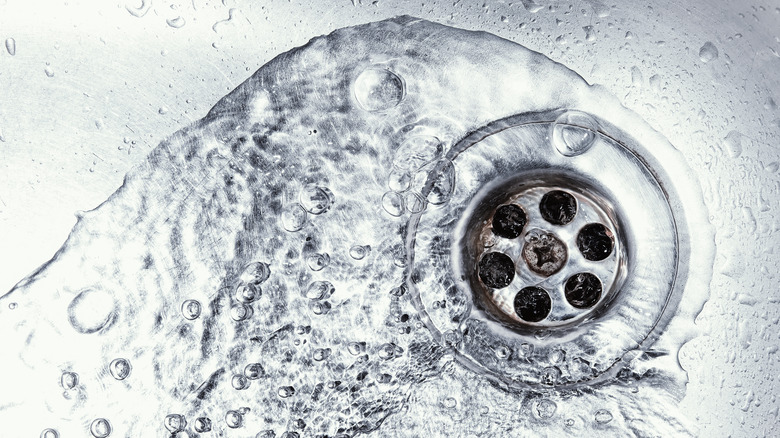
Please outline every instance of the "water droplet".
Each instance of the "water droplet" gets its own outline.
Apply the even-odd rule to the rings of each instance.
[[[290,386],[283,386],[278,389],[277,393],[280,398],[288,398],[295,394],[295,390],[294,387]]]
[[[126,379],[129,375],[131,371],[131,366],[128,360],[123,358],[116,358],[110,363],[109,368],[110,374],[117,380],[122,380]]]
[[[137,7],[134,7],[129,4],[126,4],[125,9],[132,15],[139,18],[144,16],[149,10],[151,8],[152,0],[141,0],[141,5]]]
[[[320,300],[329,298],[333,294],[335,290],[334,286],[330,282],[326,281],[313,281],[307,288],[305,292],[306,298],[313,300]]]
[[[604,409],[600,409],[598,410],[597,410],[594,417],[596,422],[600,424],[606,424],[612,421],[613,417],[612,415],[608,410]]]
[[[5,46],[8,53],[13,57],[16,53],[16,42],[14,38],[7,38],[5,41]]]
[[[241,374],[236,374],[231,378],[231,383],[234,389],[239,390],[243,390],[247,389],[250,385],[250,381],[245,375]]]
[[[589,150],[595,142],[598,125],[596,121],[588,114],[577,111],[567,111],[556,119],[552,127],[551,139],[554,146],[558,152],[565,156],[570,157],[582,154]]]
[[[548,419],[552,417],[555,413],[557,409],[557,405],[551,400],[543,398],[534,402],[533,412],[536,417],[543,419]]]
[[[106,438],[111,434],[112,430],[111,426],[108,420],[101,418],[97,418],[91,423],[90,427],[90,431],[94,438]]]
[[[179,414],[170,414],[165,417],[164,422],[165,427],[170,433],[175,433],[184,429],[187,423],[185,417]]]
[[[200,417],[195,420],[194,427],[195,431],[200,433],[207,432],[211,431],[212,427],[212,424],[210,419],[206,417]]]
[[[284,229],[290,232],[296,232],[303,228],[306,222],[307,216],[307,212],[301,205],[296,203],[297,204],[291,204],[284,208],[281,214],[281,224]]]
[[[186,23],[184,18],[180,16],[170,19],[166,20],[166,22],[169,26],[173,28],[178,28],[176,29],[183,27]]]
[[[717,59],[719,55],[719,51],[713,43],[708,41],[701,47],[699,53],[699,57],[702,62],[707,63]]]
[[[595,41],[596,39],[596,34],[594,29],[593,26],[589,25],[582,28],[585,32],[585,40],[589,42]]]
[[[51,428],[48,428],[43,430],[40,436],[40,438],[59,438],[59,434],[56,430]]]
[[[324,187],[313,186],[309,185],[303,189],[300,195],[300,202],[303,208],[308,212],[314,215],[319,215],[329,210],[333,203],[334,199],[333,195],[328,188]]]
[[[631,69],[631,75],[632,85],[638,88],[642,86],[643,82],[643,76],[641,70],[636,66],[632,66]]]
[[[427,201],[433,205],[441,205],[448,201],[455,187],[455,169],[453,163],[448,160],[443,160],[437,164],[432,173],[432,185],[426,197]]]
[[[270,269],[268,264],[260,262],[252,262],[245,266],[239,278],[243,283],[259,284],[265,282],[270,276]]]
[[[397,217],[401,216],[404,212],[405,206],[404,201],[402,195],[396,192],[389,191],[385,193],[382,198],[382,206],[385,211],[392,216]]]
[[[393,163],[395,167],[394,172],[413,172],[436,160],[443,153],[443,146],[441,142],[437,137],[431,136],[413,136],[404,141],[395,152]]]
[[[162,115],[167,114],[168,110],[169,111],[167,107],[163,106],[158,109],[158,113]]]
[[[260,286],[252,283],[247,283],[245,284],[241,284],[236,288],[235,295],[235,299],[241,302],[246,303],[250,303],[255,301],[262,296],[262,290]]]
[[[524,7],[528,12],[532,13],[536,13],[542,9],[543,9],[543,6],[536,3],[532,0],[521,0]]]
[[[74,372],[70,372],[66,371],[61,375],[61,379],[60,381],[61,385],[65,390],[69,390],[75,387],[78,383],[78,375]]]
[[[55,75],[54,71],[51,67],[47,65],[44,69],[44,71],[47,77],[52,77]]]
[[[201,305],[199,301],[192,299],[188,299],[183,302],[181,308],[181,312],[184,318],[188,320],[192,320],[196,319],[200,316],[201,312]]]
[[[354,96],[360,107],[367,111],[374,112],[387,110],[396,106],[405,98],[405,86],[403,81],[400,76],[387,69],[379,67],[370,67],[362,72],[355,81],[353,87]]]
[[[252,316],[253,312],[252,307],[246,304],[241,303],[237,303],[232,306],[230,310],[230,314],[231,318],[235,321],[243,321],[248,319]]]
[[[316,253],[307,257],[307,264],[310,269],[314,271],[319,271],[325,268],[330,262],[330,258],[329,254],[325,253]]]
[[[739,132],[735,130],[731,130],[723,140],[723,144],[726,152],[730,158],[735,159],[739,157],[742,153],[743,149],[742,142],[743,135]]]
[[[112,296],[103,290],[87,289],[78,294],[70,303],[67,310],[69,321],[73,328],[80,333],[87,334],[94,333],[110,325],[114,317],[116,310],[116,304]]]
[[[368,245],[355,245],[350,248],[349,253],[350,257],[356,260],[361,260],[367,256],[371,252],[371,247]]]
[[[225,416],[225,421],[228,427],[233,429],[241,427],[243,424],[243,414],[236,410],[228,410]]]
[[[261,364],[257,363],[251,363],[246,366],[244,370],[244,374],[248,379],[252,380],[256,380],[265,375],[265,371]]]

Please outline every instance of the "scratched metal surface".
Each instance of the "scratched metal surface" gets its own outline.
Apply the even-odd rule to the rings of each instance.
[[[0,289],[5,290],[52,256],[75,223],[74,211],[93,209],[121,185],[123,176],[163,139],[181,127],[204,116],[213,104],[273,57],[334,29],[405,13],[467,29],[484,30],[518,42],[568,66],[590,82],[603,85],[679,147],[700,181],[716,228],[718,249],[710,299],[697,320],[704,334],[683,348],[679,359],[691,378],[682,407],[700,424],[702,436],[771,436],[777,434],[778,316],[777,263],[777,216],[780,115],[776,102],[780,97],[780,6],[775,2],[657,2],[639,7],[633,3],[571,2],[466,2],[426,3],[409,1],[259,2],[181,2],[113,3],[82,1],[29,3],[19,0],[0,1],[0,38],[6,43],[0,54]]]

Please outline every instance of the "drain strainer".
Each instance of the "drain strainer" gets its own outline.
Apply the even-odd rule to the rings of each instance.
[[[642,154],[642,147],[628,135],[607,122],[581,112],[561,111],[519,115],[490,124],[461,140],[449,152],[447,169],[455,168],[455,178],[449,201],[444,208],[432,208],[412,217],[409,235],[414,239],[409,282],[426,323],[440,341],[452,348],[460,361],[511,386],[547,385],[566,386],[595,381],[614,374],[630,352],[638,352],[669,317],[667,310],[679,297],[675,282],[678,271],[678,229],[675,220],[677,202],[662,171],[651,169]],[[428,191],[435,192],[441,178],[434,172],[429,179]]]

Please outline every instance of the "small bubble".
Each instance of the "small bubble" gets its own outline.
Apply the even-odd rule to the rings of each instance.
[[[129,375],[131,371],[131,367],[130,363],[127,359],[121,358],[117,358],[111,361],[109,366],[109,370],[112,376],[117,380],[122,380],[126,379]]]
[[[371,250],[371,247],[368,245],[355,245],[350,248],[349,252],[349,256],[356,260],[361,260],[366,257]]]
[[[394,344],[390,343],[386,343],[379,347],[378,356],[384,360],[388,360],[392,359],[398,355],[398,351],[399,347]]]
[[[405,86],[403,81],[400,76],[387,69],[378,67],[370,67],[362,72],[356,79],[353,85],[353,95],[359,106],[363,109],[370,112],[378,112],[390,109],[398,105],[405,98]]]
[[[244,374],[248,379],[252,380],[256,380],[265,375],[265,371],[261,364],[257,363],[251,363],[246,366],[244,370]]]
[[[543,419],[547,419],[552,418],[555,413],[557,409],[557,405],[551,400],[543,398],[534,403],[534,408],[533,412],[536,417]]]
[[[299,204],[291,204],[284,208],[281,214],[281,224],[284,229],[290,232],[296,232],[303,228],[307,219],[307,211]]]
[[[166,20],[166,22],[170,27],[178,29],[179,28],[183,27],[186,23],[184,18],[180,16],[177,16],[177,17],[169,19]]]
[[[315,350],[314,350],[312,358],[316,361],[322,361],[326,359],[330,356],[331,352],[332,351],[328,348],[322,349],[323,348],[319,348]]]
[[[348,351],[351,355],[356,356],[360,355],[361,354],[365,351],[366,345],[364,342],[351,342],[348,346]]]
[[[40,438],[59,438],[59,434],[56,430],[51,428],[46,428],[48,429],[44,429],[41,433]]]
[[[277,393],[280,398],[288,398],[294,395],[295,391],[294,387],[290,386],[283,386],[278,389]]]
[[[230,310],[230,314],[231,318],[235,321],[243,321],[248,319],[252,316],[253,312],[252,307],[246,304],[240,303],[232,306]]]
[[[411,182],[411,176],[409,172],[395,168],[390,172],[388,179],[388,186],[391,191],[398,192],[403,192],[407,190],[410,186]]]
[[[494,351],[496,355],[499,359],[506,359],[509,355],[510,351],[506,346],[500,345],[494,349]]]
[[[61,376],[60,382],[62,387],[66,390],[73,389],[77,385],[79,380],[77,373],[73,372],[65,371]]]
[[[260,262],[252,262],[245,266],[239,278],[243,283],[260,284],[266,281],[270,275],[270,269],[268,264]]]
[[[101,418],[97,418],[91,423],[90,427],[90,431],[94,438],[106,438],[111,434],[112,430],[111,426],[108,420]]]
[[[317,253],[311,255],[307,257],[307,264],[310,269],[314,271],[319,271],[323,269],[330,264],[330,258],[329,254],[325,253]]]
[[[13,57],[16,53],[16,42],[14,38],[7,38],[5,41],[5,46],[8,53]]]
[[[260,286],[252,283],[248,283],[244,284],[241,284],[236,288],[235,297],[238,301],[245,303],[250,303],[255,301],[262,296],[262,290]]]
[[[542,371],[541,380],[543,384],[548,385],[555,385],[561,377],[561,372],[559,368],[555,367],[545,367]]]
[[[313,281],[307,288],[305,292],[306,299],[315,300],[320,300],[329,298],[335,291],[334,286],[330,282],[326,281]]]
[[[207,432],[211,431],[212,427],[212,424],[210,419],[206,417],[200,417],[195,420],[194,427],[195,431],[200,433]]]
[[[565,420],[565,426],[569,427],[573,427],[575,423],[575,420],[570,418],[569,418]]]
[[[300,203],[307,212],[314,215],[318,215],[327,212],[331,207],[334,201],[334,197],[330,190],[326,187],[311,186],[311,185],[303,189],[300,195]]]
[[[405,207],[404,200],[401,194],[395,192],[389,191],[391,192],[386,192],[382,198],[382,206],[385,211],[392,216],[396,217],[400,217],[404,212]]]
[[[138,7],[134,7],[129,4],[128,3],[125,7],[128,12],[135,17],[139,18],[144,16],[149,10],[152,4],[152,0],[141,0],[141,5]]]
[[[699,57],[702,62],[707,63],[713,61],[717,59],[719,55],[719,51],[713,43],[708,41],[701,47],[699,53]]]
[[[451,409],[455,408],[457,405],[457,401],[455,398],[451,397],[447,397],[442,401],[442,405],[446,408]]]
[[[331,309],[331,304],[326,301],[313,301],[310,305],[312,312],[316,315],[323,315],[329,313]]]
[[[11,310],[12,310],[16,309],[18,305],[17,304],[16,302],[12,302],[8,304],[8,308]]]
[[[192,299],[188,299],[183,302],[181,308],[181,312],[184,318],[188,320],[192,320],[196,319],[200,316],[201,312],[201,305],[199,301]]]
[[[250,385],[250,381],[245,375],[241,374],[236,374],[231,378],[231,383],[234,389],[239,390],[243,390],[247,389]]]
[[[170,433],[175,433],[184,429],[187,423],[185,417],[179,414],[170,414],[165,417],[164,422],[165,427]]]
[[[228,410],[225,416],[225,421],[228,427],[233,429],[241,427],[243,424],[243,415],[239,411],[235,410]]]
[[[594,417],[596,422],[600,424],[606,424],[612,421],[613,417],[612,415],[608,410],[604,409],[600,409],[598,410],[597,410]]]

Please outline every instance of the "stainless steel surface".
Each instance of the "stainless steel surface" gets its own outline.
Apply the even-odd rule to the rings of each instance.
[[[701,184],[716,233],[717,253],[709,300],[695,321],[699,335],[684,345],[677,359],[690,378],[681,407],[698,425],[700,436],[778,436],[778,403],[780,295],[778,291],[778,200],[780,196],[780,114],[776,102],[780,97],[780,6],[777,2],[673,1],[603,3],[598,0],[563,2],[471,2],[423,3],[418,1],[248,2],[154,2],[108,3],[97,1],[35,2],[0,0],[0,82],[0,290],[5,290],[52,256],[75,223],[74,211],[92,209],[121,185],[123,175],[169,134],[204,115],[214,103],[272,57],[333,29],[405,13],[463,28],[488,31],[538,51],[578,72],[590,83],[603,86],[675,144]]]

